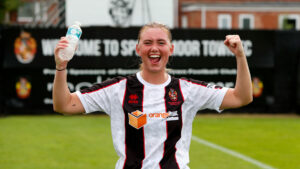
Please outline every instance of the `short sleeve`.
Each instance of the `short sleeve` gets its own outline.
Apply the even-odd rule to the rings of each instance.
[[[189,96],[192,101],[194,105],[196,110],[198,110],[209,109],[218,111],[219,113],[221,112],[220,107],[221,105],[228,88],[214,85],[201,81],[190,79],[187,80],[188,90]]]
[[[107,98],[106,93],[103,89],[101,92],[89,93],[81,93],[80,91],[76,91],[76,93],[80,100],[85,110],[85,113],[90,113],[98,111],[104,112],[108,114],[109,110],[108,107],[109,103],[110,105],[108,97]]]
[[[118,88],[120,83],[119,83],[122,78],[114,78],[101,83],[96,84],[88,88],[79,91],[75,91],[80,100],[85,110],[85,113],[89,113],[99,111],[104,112],[109,115],[110,115],[112,102],[114,102],[116,97],[118,97]]]

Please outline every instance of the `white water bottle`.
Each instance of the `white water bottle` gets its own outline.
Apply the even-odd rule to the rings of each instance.
[[[62,60],[66,60],[68,61],[72,59],[74,54],[75,54],[75,49],[78,43],[82,33],[82,31],[80,27],[80,22],[76,21],[74,24],[68,27],[68,30],[66,34],[66,37],[68,41],[68,47],[64,48],[65,49],[60,49],[58,54],[59,56]]]

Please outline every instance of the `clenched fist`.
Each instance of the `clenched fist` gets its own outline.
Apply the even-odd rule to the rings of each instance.
[[[235,54],[236,57],[243,57],[245,56],[244,51],[241,40],[239,36],[240,35],[227,35],[225,40],[224,43],[229,49],[233,54]]]

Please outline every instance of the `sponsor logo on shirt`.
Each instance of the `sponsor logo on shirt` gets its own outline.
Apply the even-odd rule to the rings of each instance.
[[[169,114],[168,118],[167,116],[167,121],[170,121],[179,120],[179,117],[177,111],[170,111],[168,112]]]
[[[158,113],[149,113],[148,116],[149,118],[153,118],[166,119],[168,121],[178,120],[179,118],[178,119],[178,115],[177,111],[168,111],[170,112]]]
[[[130,96],[129,94],[129,99],[128,103],[131,104],[138,104],[138,95],[136,94],[131,94]]]
[[[169,115],[170,114],[166,112],[164,113],[149,113],[148,116],[150,118],[167,118]]]
[[[147,122],[147,118],[146,114],[145,114],[142,112],[138,110],[135,111],[130,113],[128,113],[129,120],[129,124],[133,127],[137,129],[139,129],[144,126]]]
[[[142,112],[138,110],[135,111],[130,113],[128,113],[129,119],[129,124],[133,127],[137,129],[139,129],[147,124],[147,116],[148,114],[148,118],[155,119],[166,119],[166,121],[170,121],[179,120],[179,117],[177,111],[172,111],[161,113],[149,113],[147,114]]]

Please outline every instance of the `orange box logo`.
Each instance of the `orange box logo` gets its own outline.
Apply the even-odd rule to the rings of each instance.
[[[137,129],[138,129],[144,126],[147,122],[147,118],[146,114],[145,114],[138,110],[135,111],[131,113],[128,113],[129,120],[129,124],[133,127]]]

